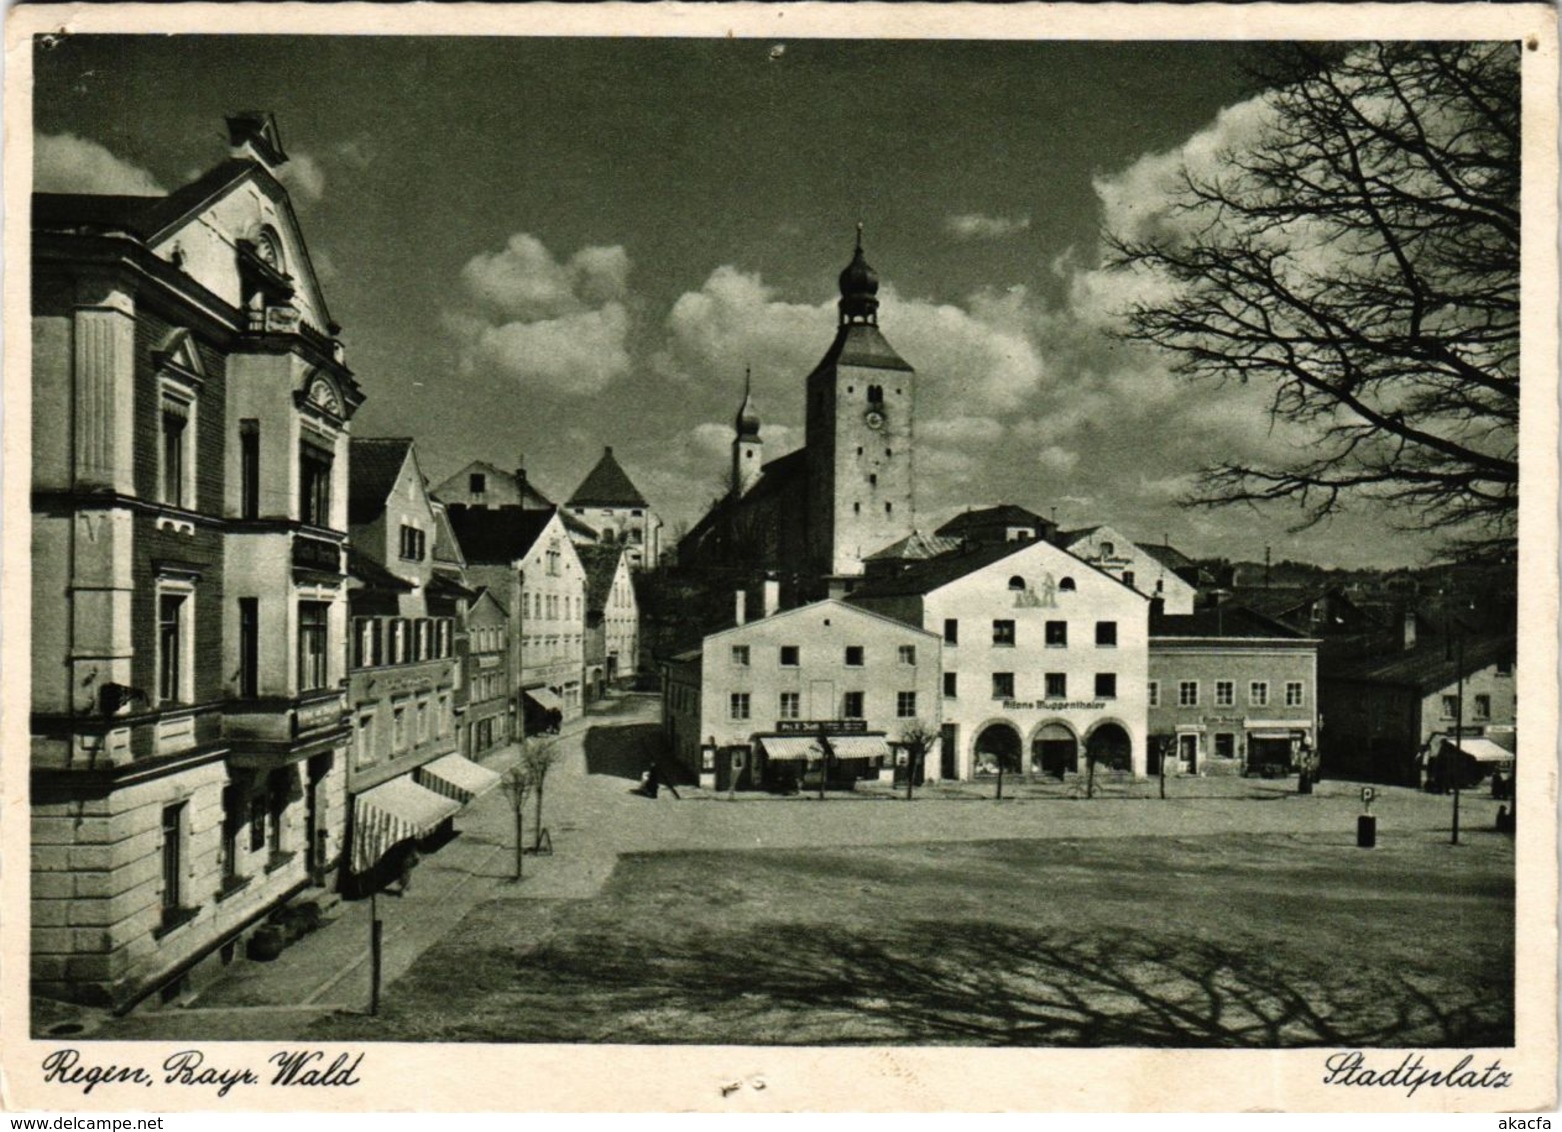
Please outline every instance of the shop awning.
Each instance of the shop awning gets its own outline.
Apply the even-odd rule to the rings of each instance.
[[[1450,739],[1445,737],[1443,741],[1444,748],[1455,747],[1477,762],[1488,763],[1512,763],[1515,759],[1515,754],[1489,739],[1478,737],[1462,738],[1457,745]]]
[[[524,694],[545,710],[562,712],[564,706],[561,697],[546,687],[524,689]]]
[[[1305,732],[1311,731],[1312,723],[1308,720],[1301,719],[1295,720],[1257,720],[1249,718],[1245,720],[1243,726],[1249,732],[1274,732],[1279,733],[1275,737],[1289,737],[1294,732],[1300,731]]]
[[[1293,738],[1293,732],[1289,730],[1263,730],[1249,732],[1249,738],[1264,740],[1281,740],[1288,741]]]
[[[404,841],[425,836],[461,809],[461,803],[435,793],[416,784],[410,775],[403,775],[357,795],[354,801],[354,837],[352,849],[352,866],[355,873],[367,872],[394,846]]]
[[[816,761],[823,756],[813,737],[805,736],[768,736],[759,740],[769,760],[801,760]]]
[[[457,753],[452,753],[417,768],[416,775],[419,785],[437,794],[454,800],[464,805],[490,790],[500,782],[499,774],[468,759]]]
[[[831,737],[830,742],[835,757],[843,759],[852,758],[888,758],[891,752],[884,737],[851,735],[845,736]]]

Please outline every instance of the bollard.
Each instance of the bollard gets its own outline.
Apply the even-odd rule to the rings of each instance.
[[[1375,847],[1376,833],[1376,816],[1369,814],[1358,815],[1357,826],[1357,844],[1359,848],[1371,849]]]

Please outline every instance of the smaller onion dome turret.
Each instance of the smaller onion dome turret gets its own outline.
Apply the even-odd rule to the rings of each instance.
[[[751,390],[751,369],[746,368],[745,377],[745,394],[736,418],[736,430],[739,438],[758,437],[761,423],[753,402]]]

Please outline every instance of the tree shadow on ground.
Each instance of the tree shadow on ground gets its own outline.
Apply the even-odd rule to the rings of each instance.
[[[465,969],[460,982],[487,988],[479,1001],[453,987],[449,1015],[417,1019],[421,1037],[441,1040],[773,1044],[945,1044],[979,1046],[1306,1047],[1501,1046],[1513,1043],[1511,960],[1505,985],[1499,959],[1486,980],[1435,968],[1361,971],[1335,956],[1303,964],[1272,960],[1259,945],[1229,947],[1198,937],[1066,934],[988,923],[917,921],[885,928],[811,924],[765,924],[738,933],[695,930],[676,938],[643,939],[604,931],[556,936],[532,952],[493,948]]]

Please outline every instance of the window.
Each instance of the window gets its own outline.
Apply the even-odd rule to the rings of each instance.
[[[1502,677],[1507,677],[1512,675],[1513,669],[1513,663],[1512,659],[1503,659],[1496,662],[1495,667],[1495,675]]]
[[[226,888],[239,878],[238,861],[239,833],[243,823],[242,796],[238,785],[231,783],[224,787],[222,795],[221,859],[223,884]]]
[[[1178,701],[1180,707],[1194,707],[1199,705],[1199,686],[1197,681],[1181,681],[1178,687]]]
[[[393,711],[392,744],[393,751],[399,752],[405,750],[408,744],[406,705],[402,704],[394,706]]]
[[[749,667],[750,663],[750,648],[746,645],[736,645],[731,647],[731,662],[734,667]]]
[[[267,845],[268,817],[266,798],[263,793],[254,793],[250,795],[249,806],[250,849],[253,854],[263,851]]]
[[[1105,541],[1100,544],[1100,554],[1103,559],[1109,559],[1115,555],[1115,544],[1109,541]]]
[[[729,699],[729,715],[732,720],[748,720],[750,716],[750,693],[731,693]]]
[[[1100,699],[1115,699],[1117,694],[1116,673],[1095,673],[1095,698]]]
[[[846,646],[845,651],[845,665],[851,667],[861,667],[864,663],[864,648],[861,646]]]
[[[784,667],[797,667],[800,662],[800,647],[795,645],[780,646],[780,664]]]
[[[848,691],[843,694],[843,718],[852,719],[860,719],[865,717],[864,696],[863,691]]]
[[[1011,620],[993,620],[992,625],[992,642],[994,646],[1011,647],[1015,645],[1016,636],[1015,629],[1015,622]]]
[[[1026,588],[1026,584],[1024,580],[1021,576],[1012,576],[1008,582],[1008,589],[1012,592],[1023,592]]]
[[[1067,647],[1067,621],[1046,621],[1045,626],[1045,643],[1047,647]]]
[[[1268,701],[1268,683],[1264,681],[1250,681],[1249,702],[1251,706],[1266,706]]]
[[[301,692],[324,688],[327,682],[327,630],[329,604],[320,602],[300,602],[298,609],[298,687]]]
[[[426,553],[426,533],[412,526],[404,524],[400,528],[400,557],[405,560],[422,561]]]
[[[853,506],[853,514],[861,514],[861,505],[860,501],[854,501]]]
[[[420,700],[416,705],[416,734],[418,743],[426,742],[430,736],[430,728],[429,705],[426,700]]]
[[[259,422],[253,418],[240,421],[241,518],[249,519],[259,518],[260,510],[260,449]]]
[[[1159,681],[1149,681],[1147,687],[1148,707],[1156,707],[1160,706]]]
[[[957,619],[944,619],[943,635],[945,643],[953,645],[958,643],[958,633],[959,623]]]
[[[993,672],[992,677],[992,699],[1014,699],[1014,674],[1010,672]]]
[[[239,630],[239,661],[238,694],[241,698],[250,699],[258,697],[259,637],[258,610],[258,598],[238,598]]]
[[[1303,683],[1299,681],[1290,681],[1286,683],[1285,698],[1285,704],[1289,707],[1299,707],[1304,705]]]
[[[471,473],[469,476],[469,493],[480,500],[486,491],[486,475],[482,473]]]
[[[870,473],[869,478],[869,482],[870,486],[876,486],[877,482],[877,477],[876,473]]]
[[[1219,758],[1230,759],[1235,758],[1235,736],[1230,733],[1217,733],[1214,738],[1214,755]]]
[[[781,692],[779,699],[779,719],[800,719],[800,692]]]
[[[1067,675],[1063,673],[1046,673],[1044,679],[1045,697],[1050,700],[1063,699],[1067,697]]]
[[[186,595],[164,593],[159,596],[158,609],[158,695],[160,703],[177,703],[184,699]]]
[[[948,698],[957,698],[958,694],[957,689],[957,673],[950,672],[943,674],[943,695]]]
[[[897,695],[897,705],[896,710],[897,718],[907,719],[916,717],[917,708],[917,699],[915,691],[899,691]]]
[[[1473,698],[1473,718],[1477,720],[1489,720],[1491,716],[1491,698],[1489,694],[1476,694]]]
[[[1215,682],[1214,701],[1216,707],[1228,707],[1234,705],[1234,682],[1229,680],[1218,680]]]
[[[191,465],[189,449],[190,403],[164,394],[161,406],[161,502],[178,507],[194,506],[187,473]]]
[[[886,501],[884,505],[885,514],[888,515],[893,513],[893,506],[892,502]]]
[[[283,821],[290,793],[290,780],[287,772],[279,770],[272,773],[269,779],[266,800],[270,837],[271,856],[275,858],[283,852]]]
[[[1132,587],[1135,585],[1135,573],[1130,570],[1125,570],[1122,576],[1122,580],[1125,585]]]
[[[183,875],[182,846],[184,819],[186,804],[182,802],[163,807],[161,823],[161,860],[162,882],[161,906],[165,917],[182,909],[183,905]]]
[[[898,660],[901,665],[916,665],[916,649],[914,645],[900,645],[898,648]]]
[[[1443,718],[1455,718],[1459,712],[1459,706],[1458,697],[1454,695],[1444,695],[1441,697],[1442,703],[1442,714]]]
[[[1098,647],[1115,647],[1117,643],[1117,623],[1113,621],[1097,621],[1095,628],[1095,642]]]
[[[1075,592],[1077,587],[1074,579],[1070,576],[1066,576],[1059,581],[1059,590],[1063,592]]]
[[[320,527],[330,527],[331,480],[333,457],[328,451],[307,442],[300,445],[300,521],[305,524]]]

